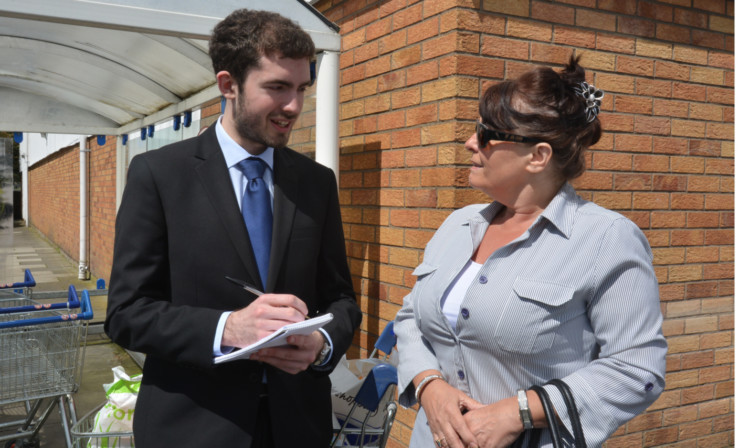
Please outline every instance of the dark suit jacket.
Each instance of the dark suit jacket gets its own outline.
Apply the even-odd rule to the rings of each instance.
[[[105,331],[120,346],[147,354],[134,419],[136,443],[139,448],[228,446],[250,447],[263,369],[260,363],[247,360],[213,365],[213,341],[221,312],[244,308],[254,297],[223,278],[227,275],[261,285],[249,238],[231,183],[227,167],[213,127],[197,137],[134,157],[116,221],[115,247]],[[331,170],[285,147],[274,151],[274,222],[267,292],[294,294],[306,302],[311,316],[326,312],[334,313],[334,320],[324,327],[333,341],[334,353],[327,371],[307,370],[294,376],[269,366],[265,366],[273,432],[278,447],[326,447],[331,437],[331,401],[328,374],[351,344],[354,330],[360,325],[361,313],[355,299],[347,263],[335,177]]]

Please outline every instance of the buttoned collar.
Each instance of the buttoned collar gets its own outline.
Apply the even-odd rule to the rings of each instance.
[[[258,156],[251,155],[228,135],[221,122],[224,115],[220,116],[216,126],[216,133],[219,144],[227,164],[228,168],[234,166],[243,160],[247,159],[248,156],[261,158],[270,168],[273,171],[274,148],[269,147]]]

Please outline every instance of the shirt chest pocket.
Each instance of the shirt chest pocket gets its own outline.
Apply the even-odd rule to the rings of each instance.
[[[435,300],[436,294],[434,282],[432,278],[433,274],[437,270],[437,266],[423,262],[415,268],[412,274],[417,278],[417,283],[412,291],[414,303],[414,311],[417,324],[421,328],[422,321],[427,315],[434,314]]]
[[[495,329],[494,338],[502,350],[522,354],[538,353],[551,349],[563,326],[576,317],[583,315],[585,311],[582,307],[578,307],[573,300],[575,289],[563,285],[543,282],[519,277],[515,280],[509,302]]]

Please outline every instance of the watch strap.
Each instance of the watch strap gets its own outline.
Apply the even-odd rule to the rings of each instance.
[[[523,425],[523,429],[526,430],[533,429],[533,423],[531,417],[526,390],[522,389],[518,389],[517,394],[518,398],[519,410],[520,417]]]
[[[323,363],[327,358],[331,350],[331,347],[327,340],[324,340],[324,343],[322,348],[320,352],[319,353],[317,358],[313,364],[315,366],[319,366],[323,364]]]

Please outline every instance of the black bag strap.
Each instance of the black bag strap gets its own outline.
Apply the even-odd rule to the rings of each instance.
[[[586,444],[582,426],[578,412],[572,392],[569,386],[563,381],[559,379],[553,379],[545,384],[557,387],[566,405],[568,413],[573,429],[574,443],[574,447],[579,448],[586,448]],[[548,393],[543,387],[535,385],[528,389],[536,392],[540,399],[545,415],[554,448],[562,448],[563,445],[561,433],[560,422],[557,417],[555,410]],[[538,447],[540,443],[542,429],[532,429],[527,447],[532,448]],[[514,443],[513,447],[521,447],[526,437],[526,433]]]
[[[578,410],[571,390],[568,384],[559,379],[554,379],[546,383],[556,386],[560,392],[566,404],[568,410],[568,414],[572,424],[575,441],[575,448],[585,448],[586,446],[582,425],[580,421]]]
[[[528,389],[536,392],[540,399],[551,436],[554,448],[562,448],[562,441],[560,433],[559,423],[553,406],[550,397],[544,388],[540,386],[534,385]],[[532,440],[530,441],[529,446],[538,446],[539,442],[539,434],[536,429],[533,431],[537,434],[532,434]]]

